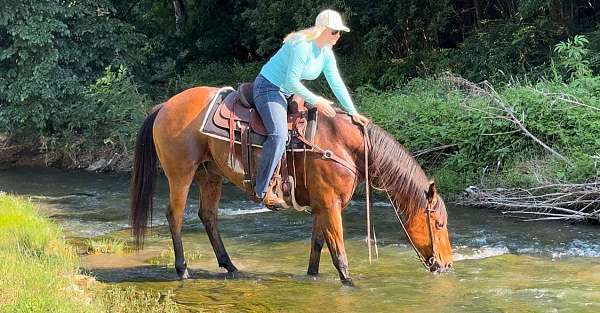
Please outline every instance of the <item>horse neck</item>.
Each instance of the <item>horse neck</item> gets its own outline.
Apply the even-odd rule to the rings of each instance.
[[[372,125],[367,130],[370,145],[369,158],[369,171],[370,181],[374,187],[385,190],[396,208],[403,211],[409,219],[416,211],[420,207],[426,205],[426,198],[425,194],[429,184],[427,177],[421,167],[408,151],[389,134],[379,127]]]
[[[385,190],[397,208],[402,209],[408,219],[420,207],[426,205],[425,192],[429,184],[427,177],[421,167],[408,151],[385,130],[371,123],[366,127],[369,169],[369,182],[376,188]],[[330,144],[339,144],[334,150],[341,156],[347,155],[352,158],[360,174],[365,178],[365,131],[353,124],[349,117],[339,115],[332,119],[323,119],[320,123],[319,142],[329,141]]]
[[[323,148],[332,150],[338,156],[354,163],[359,174],[364,177],[364,140],[362,126],[358,126],[351,121],[351,117],[346,113],[340,110],[336,110],[338,114],[332,119],[328,118],[319,120],[319,129],[316,142]]]

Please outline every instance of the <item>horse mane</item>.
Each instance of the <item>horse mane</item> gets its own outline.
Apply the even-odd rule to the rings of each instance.
[[[407,149],[402,146],[392,135],[373,123],[369,123],[366,128],[369,139],[369,171],[370,179],[374,187],[386,190],[397,208],[402,210],[406,215],[406,219],[410,220],[416,209],[426,207],[427,203],[426,193],[429,184],[429,180],[420,166]]]

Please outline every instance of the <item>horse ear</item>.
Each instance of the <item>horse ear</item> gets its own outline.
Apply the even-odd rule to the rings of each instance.
[[[437,194],[437,191],[435,186],[435,182],[431,181],[429,185],[428,191],[426,192],[426,196],[429,203],[431,203],[435,198]]]

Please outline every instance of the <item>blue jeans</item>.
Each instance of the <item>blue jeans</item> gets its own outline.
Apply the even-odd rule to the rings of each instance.
[[[270,181],[278,162],[281,158],[285,150],[286,142],[288,137],[287,120],[287,99],[290,95],[285,93],[277,86],[272,83],[260,74],[255,78],[253,92],[255,104],[258,112],[262,120],[267,132],[267,138],[263,145],[262,152],[257,170],[257,176],[255,190],[257,195],[262,198],[265,196]]]

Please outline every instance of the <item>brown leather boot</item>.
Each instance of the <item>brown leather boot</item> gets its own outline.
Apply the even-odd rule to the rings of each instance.
[[[271,191],[268,191],[262,201],[262,203],[268,208],[272,210],[279,210],[286,209],[288,206],[284,200]]]

